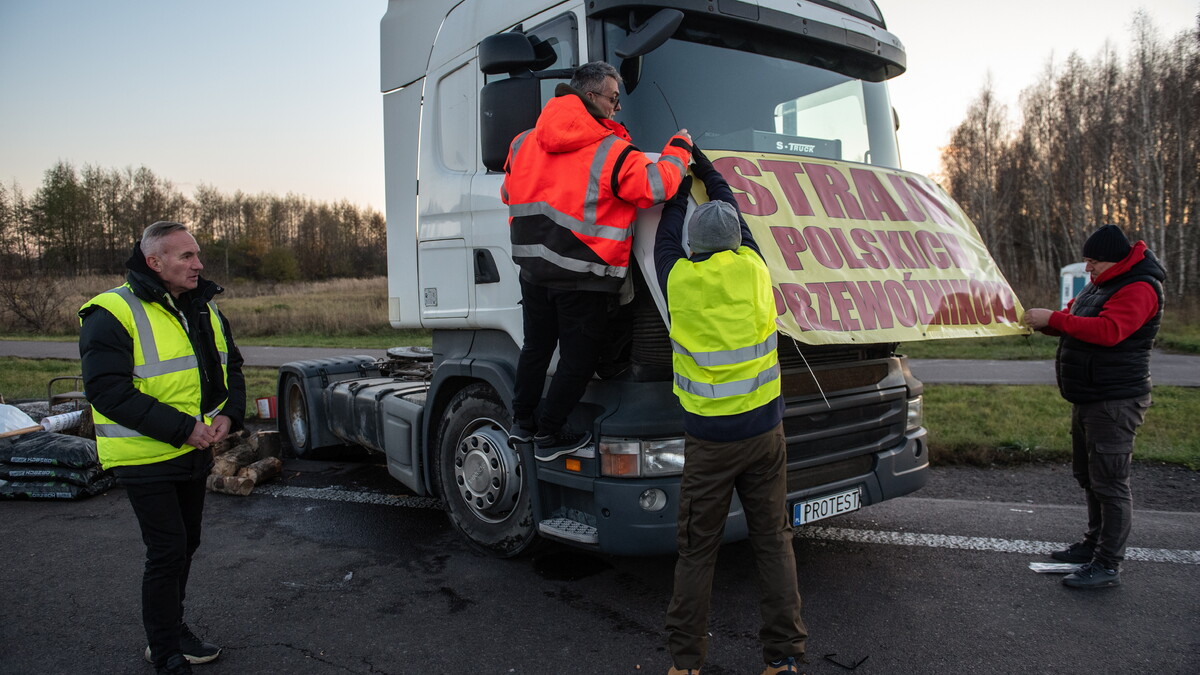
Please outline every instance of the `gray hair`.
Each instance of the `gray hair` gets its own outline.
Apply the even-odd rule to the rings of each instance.
[[[605,61],[593,61],[578,67],[575,71],[570,83],[571,87],[582,93],[590,92],[597,93],[602,93],[604,83],[607,78],[614,78],[618,84],[623,83],[623,79],[615,67]]]
[[[178,222],[158,221],[144,229],[141,240],[141,249],[143,254],[147,256],[161,254],[162,242],[166,237],[178,231],[187,231],[186,226]]]

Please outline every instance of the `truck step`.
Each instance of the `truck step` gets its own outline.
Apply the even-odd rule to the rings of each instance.
[[[598,544],[598,529],[592,526],[567,518],[560,517],[541,521],[538,525],[539,532],[548,537],[587,544]]]

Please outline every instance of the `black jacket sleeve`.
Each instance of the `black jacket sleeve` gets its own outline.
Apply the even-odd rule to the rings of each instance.
[[[664,203],[656,235],[654,255],[656,275],[665,300],[667,296],[667,282],[671,269],[678,260],[687,258],[687,253],[682,244],[682,234],[691,183],[690,177],[685,179],[675,196]]]
[[[226,339],[228,351],[227,371],[228,375],[228,386],[227,401],[220,413],[230,418],[233,424],[232,431],[241,430],[244,426],[247,397],[243,369],[244,359],[234,341],[228,320],[222,313],[220,317]]]
[[[79,344],[84,387],[89,403],[107,418],[156,440],[178,447],[184,444],[194,428],[195,421],[192,417],[137,390],[133,385],[133,340],[118,319],[105,309],[93,305],[83,319]]]

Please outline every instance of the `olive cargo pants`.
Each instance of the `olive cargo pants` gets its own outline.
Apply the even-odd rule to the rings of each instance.
[[[681,482],[677,537],[679,556],[675,570],[673,596],[667,612],[668,645],[674,665],[679,669],[701,668],[708,648],[707,629],[714,569],[735,487],[744,509],[755,559],[762,626],[759,634],[765,662],[804,654],[807,631],[800,614],[801,606],[792,540],[793,530],[786,509],[786,445],[781,424],[762,435],[735,443],[714,443],[686,435],[684,475]]]

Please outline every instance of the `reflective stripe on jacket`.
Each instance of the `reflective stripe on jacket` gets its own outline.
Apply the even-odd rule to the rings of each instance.
[[[736,251],[721,251],[698,263],[680,258],[671,269],[667,281],[669,310],[671,321],[670,336],[673,348],[674,390],[685,410],[696,415],[717,416],[745,413],[770,402],[780,395],[780,371],[776,349],[775,306],[767,267],[758,254],[744,245]]]
[[[136,296],[128,284],[98,295],[83,305],[81,309],[94,305],[104,308],[118,319],[133,340],[133,385],[135,389],[198,420],[208,422],[225,405],[223,400],[211,411],[200,411],[202,395],[198,358],[179,318],[157,303],[145,302]],[[141,434],[137,430],[122,426],[93,409],[99,459],[104,468],[160,462],[189,452],[194,448],[186,444],[179,448]],[[210,301],[210,319],[215,342],[221,360],[222,376],[228,389],[228,346],[216,305]]]
[[[673,196],[686,172],[691,146],[683,137],[673,137],[656,162],[591,116],[579,97],[572,94],[553,97],[540,115],[536,127],[517,136],[511,144],[501,196],[509,208],[512,255],[528,282],[555,287],[616,291],[627,274],[637,209],[650,207]]]

